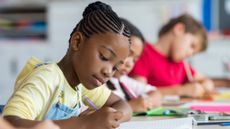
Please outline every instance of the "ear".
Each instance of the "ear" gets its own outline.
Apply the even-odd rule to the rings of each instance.
[[[74,32],[71,38],[70,42],[70,46],[73,51],[75,51],[79,50],[79,48],[83,41],[83,37],[82,33],[77,31],[78,32]]]
[[[178,23],[174,25],[173,30],[174,35],[177,36],[185,33],[185,25],[182,23]]]

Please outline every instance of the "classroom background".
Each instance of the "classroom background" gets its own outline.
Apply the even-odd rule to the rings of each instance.
[[[66,51],[68,46],[68,41],[71,30],[81,18],[81,15],[85,6],[93,0],[87,0],[0,0],[0,104],[5,104],[13,91],[15,78],[24,65],[29,57],[34,56],[46,61],[59,61]],[[157,33],[160,28],[158,28],[170,18],[177,16],[183,13],[189,13],[204,24],[209,34],[209,47],[205,52],[189,59],[189,62],[199,71],[206,74],[207,76],[217,78],[230,78],[230,38],[228,37],[230,34],[230,0],[115,0],[100,0],[111,5],[114,10],[122,17],[126,18],[135,24],[143,33],[147,40],[153,43],[157,38]]]

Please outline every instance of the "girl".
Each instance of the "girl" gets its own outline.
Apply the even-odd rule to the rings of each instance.
[[[161,96],[159,92],[157,92],[155,87],[147,85],[143,83],[141,83],[127,76],[127,75],[132,69],[136,61],[141,54],[141,53],[143,49],[145,39],[144,38],[141,32],[135,26],[125,19],[121,18],[122,22],[128,27],[131,33],[131,37],[130,38],[132,43],[129,57],[127,57],[124,63],[125,64],[120,65],[119,69],[115,72],[114,77],[110,79],[107,83],[108,87],[113,90],[113,92],[125,100],[127,100],[134,112],[143,112],[147,111],[147,110],[161,105]]]
[[[70,36],[69,43],[69,48],[66,54],[60,62],[56,63],[44,63],[38,64],[39,61],[32,59],[29,61],[17,78],[15,85],[15,91],[4,109],[3,113],[6,119],[15,126],[20,127],[30,127],[42,122],[39,120],[49,119],[53,120],[62,129],[110,129],[118,127],[121,122],[130,120],[132,111],[128,104],[112,93],[104,86],[101,86],[111,77],[118,67],[129,54],[130,41],[129,36],[129,31],[109,5],[99,2],[95,2],[88,5],[83,13],[83,18],[73,30]],[[81,111],[82,101],[92,109],[97,110],[93,113],[77,117]]]
[[[164,94],[176,95],[194,97],[202,97],[206,93],[211,93],[214,87],[212,81],[206,77],[194,71],[190,66],[186,67],[187,65],[183,60],[205,50],[207,46],[207,36],[205,31],[201,24],[194,19],[189,15],[184,14],[176,18],[171,19],[167,24],[162,27],[159,33],[159,39],[155,45],[147,44],[145,45],[144,50],[141,56],[133,69],[130,74],[133,78],[142,82],[157,86],[160,91]],[[189,75],[190,71],[192,73]]]

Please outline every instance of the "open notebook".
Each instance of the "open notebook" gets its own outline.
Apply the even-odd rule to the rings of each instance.
[[[192,125],[193,119],[190,117],[186,118],[181,118],[169,119],[161,120],[145,121],[134,121],[126,122],[120,125],[121,126],[117,129],[192,129]]]

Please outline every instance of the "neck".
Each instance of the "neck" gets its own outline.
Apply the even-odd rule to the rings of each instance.
[[[167,34],[163,35],[163,36],[159,38],[158,42],[155,44],[155,48],[161,53],[167,57],[169,57],[171,45],[172,39],[170,35],[171,34]]]
[[[58,63],[58,65],[62,71],[65,77],[69,84],[72,88],[76,88],[74,87],[77,86],[80,82],[78,77],[74,71],[75,71],[73,67],[71,62],[70,61],[70,60],[67,55]]]

